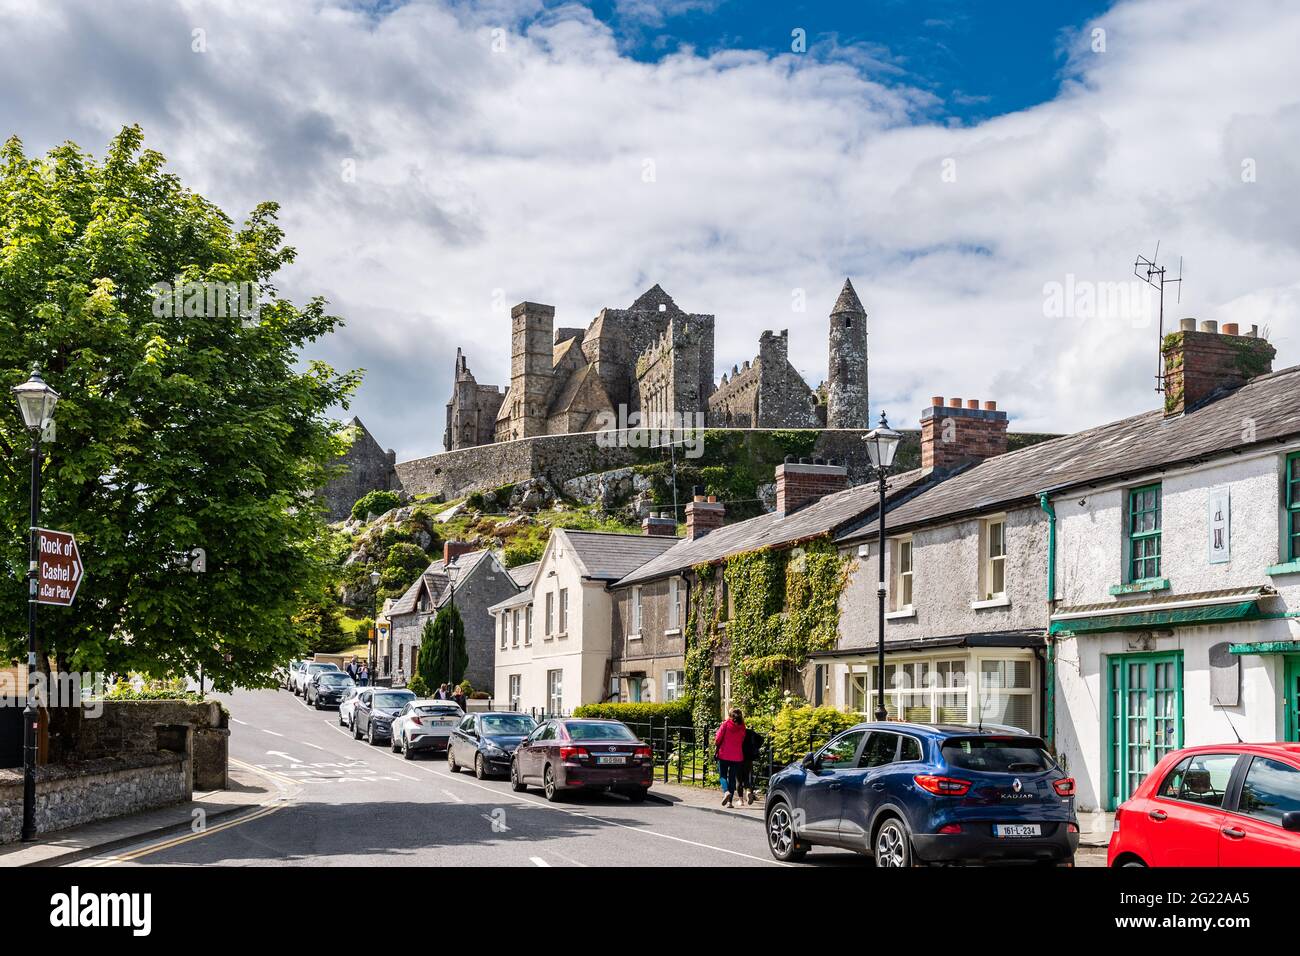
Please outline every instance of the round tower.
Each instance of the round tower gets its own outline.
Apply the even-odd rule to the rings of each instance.
[[[850,281],[848,277],[830,314],[828,379],[827,386],[827,428],[869,429],[867,327],[867,316]]]

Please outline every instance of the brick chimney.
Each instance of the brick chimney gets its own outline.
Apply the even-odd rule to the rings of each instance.
[[[819,459],[812,460],[804,459],[798,462],[791,460],[777,466],[775,471],[776,483],[776,510],[783,514],[788,514],[827,495],[845,490],[848,486],[847,468],[833,463],[826,463]]]
[[[648,536],[676,536],[677,528],[676,520],[669,513],[652,513],[642,521],[643,533]]]
[[[725,514],[725,506],[716,500],[716,496],[705,496],[697,491],[692,501],[688,503],[685,510],[687,533],[687,538],[693,540],[723,526]]]
[[[444,566],[451,563],[455,559],[463,554],[472,553],[481,549],[480,545],[469,542],[459,541],[446,541],[444,544]]]
[[[946,403],[940,395],[932,398],[930,407],[923,411],[921,418],[921,466],[925,469],[948,469],[972,461],[979,461],[1005,453],[1007,449],[1008,414],[998,410],[994,401],[979,402],[975,399],[950,398]]]
[[[1165,413],[1167,417],[1180,415],[1219,389],[1235,389],[1258,375],[1270,373],[1276,350],[1267,340],[1259,337],[1257,325],[1242,335],[1236,323],[1224,324],[1221,334],[1214,320],[1201,321],[1199,331],[1195,318],[1183,318],[1178,331],[1168,334],[1162,344],[1165,373]]]

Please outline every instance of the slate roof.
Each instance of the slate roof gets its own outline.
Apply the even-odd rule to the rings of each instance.
[[[390,617],[417,612],[419,605],[419,598],[422,588],[427,588],[432,599],[432,607],[437,610],[450,594],[450,582],[445,570],[445,562],[440,559],[431,564],[421,575],[392,605],[389,612]],[[474,571],[483,560],[491,556],[491,551],[486,549],[461,555],[455,560],[459,570],[457,581],[463,581]]]
[[[493,613],[518,607],[522,607],[532,602],[534,597],[533,593],[531,589],[527,589],[511,597],[491,606],[487,609],[489,613]]]
[[[866,313],[850,280],[846,278],[844,285],[830,314],[833,315],[846,312],[860,315]]]
[[[718,561],[731,555],[766,547],[791,544],[829,533],[858,521],[866,514],[874,513],[879,493],[877,483],[870,482],[825,497],[788,514],[773,512],[722,527],[696,539],[666,539],[679,541],[675,547],[640,567],[618,582],[620,587],[678,573],[699,564]],[[927,475],[919,469],[895,475],[889,479],[887,493],[894,501],[925,482]]]
[[[1039,494],[1144,475],[1159,469],[1206,460],[1240,449],[1300,435],[1300,370],[1299,366],[1257,377],[1233,392],[1217,393],[1181,416],[1167,418],[1160,409],[1033,445],[986,460],[938,484],[888,511],[888,529],[902,531],[930,523],[952,520],[1036,501]],[[858,541],[878,532],[875,520],[839,535],[837,542]],[[1248,422],[1253,425],[1252,441],[1242,440]]]
[[[531,584],[534,578],[540,562],[536,561],[520,565],[507,571],[518,586],[524,588],[528,588]]]
[[[940,647],[1003,647],[1026,648],[1041,647],[1046,644],[1043,628],[1031,628],[989,632],[965,633],[928,637],[910,637],[886,638],[885,646],[888,653],[907,650],[921,650]],[[878,653],[878,643],[873,643],[860,647],[840,648],[813,652],[808,655],[809,659],[836,659],[869,657]]]
[[[564,528],[562,533],[566,537],[581,568],[583,576],[591,579],[615,582],[675,545],[679,541],[675,537],[570,530]]]

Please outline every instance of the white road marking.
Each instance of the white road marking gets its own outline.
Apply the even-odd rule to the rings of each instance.
[[[305,741],[299,741],[298,743],[311,748],[323,751],[328,749],[312,743]]]
[[[262,732],[268,733],[268,734],[279,737],[283,737],[284,735],[277,732],[273,731],[263,728],[261,728]]]
[[[246,722],[232,717],[231,720],[232,722],[243,726],[247,726]]]
[[[402,777],[409,780],[418,780],[419,778],[403,773],[397,771],[393,771],[397,776]]]
[[[297,765],[304,763],[297,758],[289,754],[282,751],[266,751],[267,755],[277,756],[285,758],[291,764]]]
[[[443,789],[441,792],[449,798],[455,802],[460,803],[465,802],[459,797],[450,791]]]
[[[529,858],[534,865],[538,867],[549,868],[550,864],[540,857],[534,856]]]

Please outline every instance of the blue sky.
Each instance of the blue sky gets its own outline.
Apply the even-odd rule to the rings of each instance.
[[[1058,93],[1068,36],[1111,6],[1107,2],[1072,0],[992,0],[983,3],[966,0],[865,0],[856,3],[784,2],[777,0],[686,0],[661,2],[629,0],[605,0],[589,5],[597,18],[611,27],[624,54],[642,61],[655,61],[686,44],[705,54],[727,49],[755,49],[774,55],[791,51],[793,30],[803,29],[809,46],[828,43],[861,49],[881,64],[869,71],[884,82],[905,84],[930,91],[939,99],[931,114],[939,121],[973,122],[1047,102]]]
[[[1004,2],[743,3],[738,0],[185,0],[0,0],[0,135],[18,134],[34,154],[70,138],[96,154],[123,125],[138,122],[177,175],[240,221],[259,201],[274,200],[297,258],[277,286],[295,302],[322,294],[347,323],[310,356],[366,373],[352,409],[401,460],[439,451],[457,347],[482,384],[508,385],[510,305],[526,300],[555,305],[557,327],[586,326],[602,307],[624,307],[657,282],[686,310],[716,315],[716,377],[756,355],[761,331],[789,329],[791,361],[813,388],[827,375],[827,315],[847,274],[868,311],[871,411],[909,428],[934,394],[999,401],[1017,431],[1070,431],[1157,407],[1151,380],[1158,337],[1150,298],[1131,275],[1137,251],[1184,258],[1182,300],[1168,314],[1262,326],[1278,349],[1277,368],[1300,363],[1300,57],[1300,6],[1292,0],[1119,0],[1112,3]],[[1088,298],[1059,307],[1061,289],[1085,290]],[[793,29],[807,30],[806,52],[791,51]]]

